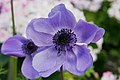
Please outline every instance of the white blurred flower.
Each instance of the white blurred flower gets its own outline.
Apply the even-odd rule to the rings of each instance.
[[[93,58],[93,61],[96,61],[97,59],[97,54],[101,51],[103,42],[103,38],[101,38],[96,44],[98,48],[94,49],[92,46],[88,46],[88,47],[90,50],[90,52]]]
[[[111,8],[109,8],[108,13],[111,17],[115,17],[116,19],[120,20],[120,0],[113,0],[112,5],[111,3]]]
[[[100,8],[103,1],[104,0],[71,0],[71,2],[75,4],[79,9],[84,10],[82,9],[87,9],[91,11],[95,11],[94,12],[98,11],[99,7]]]
[[[113,72],[108,71],[106,72],[104,72],[102,77],[101,80],[117,80],[117,76],[112,73]]]
[[[52,8],[56,5],[61,3],[65,4],[65,5],[68,9],[72,11],[75,16],[78,22],[79,19],[81,19],[85,20],[85,18],[82,11],[80,11],[73,7],[69,0],[43,0],[45,1],[41,0],[14,0],[14,6],[15,20],[15,24],[17,33],[20,34],[25,35],[25,30],[28,24],[32,19],[37,18],[43,17],[47,17],[48,14]],[[7,27],[7,29],[10,33],[11,31],[11,16],[10,5],[10,1],[8,0],[0,0],[0,1],[3,5],[2,13],[0,15],[0,24],[4,27],[8,26]]]

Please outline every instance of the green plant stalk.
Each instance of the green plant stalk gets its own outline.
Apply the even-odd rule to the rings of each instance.
[[[62,65],[60,68],[60,80],[64,80],[64,76],[63,67]]]
[[[9,67],[8,76],[8,80],[17,80],[17,57],[12,57],[14,56],[10,57],[9,62]],[[12,32],[14,36],[16,33],[15,27],[14,14],[13,1],[14,0],[11,0],[10,5],[11,3],[11,12],[12,16],[11,14],[12,18]]]
[[[15,25],[14,14],[14,9],[13,4],[13,0],[11,0],[10,5],[11,3],[11,12],[12,16],[11,14],[12,18],[12,29],[13,35],[16,35]]]
[[[17,57],[10,57],[9,62],[9,67],[8,76],[8,80],[17,80]]]

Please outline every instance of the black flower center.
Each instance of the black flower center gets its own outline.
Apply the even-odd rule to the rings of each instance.
[[[31,54],[37,50],[38,48],[33,42],[32,40],[28,40],[22,45],[22,49],[25,54]]]
[[[75,42],[76,44],[77,39],[75,34],[74,33],[71,29],[63,29],[65,28],[62,29],[56,33],[53,37],[53,43],[55,46],[55,48],[59,51],[57,52],[64,51],[65,51],[65,48],[68,49],[73,47],[74,45]]]

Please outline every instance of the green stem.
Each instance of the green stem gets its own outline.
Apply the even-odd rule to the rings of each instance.
[[[10,57],[9,64],[9,69],[8,76],[8,80],[17,80],[17,57]]]
[[[17,78],[17,57],[10,57],[9,64],[9,69],[8,76],[8,80],[16,80]],[[15,28],[14,15],[13,2],[13,0],[11,0],[10,5],[11,3],[11,12],[12,16],[11,14],[12,18],[12,29],[13,31],[12,30],[14,36],[16,33]]]
[[[17,34],[16,33],[15,27],[14,14],[13,1],[14,0],[11,0],[10,4],[11,2],[11,12],[12,16],[11,14],[12,18],[12,25],[13,35]]]
[[[64,80],[64,76],[63,67],[62,65],[60,68],[60,80]]]

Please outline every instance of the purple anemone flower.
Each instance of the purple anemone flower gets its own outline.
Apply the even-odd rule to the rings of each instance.
[[[28,38],[32,39],[33,42],[39,46],[47,46],[47,48],[35,55],[33,58],[32,64],[35,70],[39,72],[39,74],[43,77],[47,77],[49,76],[56,71],[60,69],[61,66],[63,66],[64,70],[68,71],[76,75],[83,75],[86,71],[88,69],[93,65],[93,60],[91,56],[90,51],[87,47],[87,44],[92,43],[90,42],[94,43],[98,41],[103,36],[105,32],[104,29],[97,26],[89,23],[82,20],[79,20],[77,24],[74,16],[69,10],[68,11],[64,5],[65,4],[59,4],[58,6],[54,7],[51,11],[48,16],[48,18],[37,18],[31,21],[28,26],[27,29],[27,34]]]
[[[10,56],[25,57],[25,61],[24,59],[21,70],[24,76],[30,79],[38,78],[39,77],[39,73],[32,67],[32,59],[34,58],[32,58],[35,54],[39,52],[39,50],[40,50],[38,46],[37,47],[31,39],[27,39],[19,35],[16,35],[12,37],[5,41],[2,46],[1,51],[3,54]]]
[[[94,43],[98,41],[104,34],[105,32],[103,28],[99,28],[98,26],[91,24],[82,20],[79,20],[77,24],[74,16],[69,10],[68,11],[64,5],[65,4],[61,4],[52,9],[48,16],[48,18],[41,18],[35,19],[31,21],[27,28],[27,34],[28,38],[32,39],[33,42],[37,43],[38,46],[47,46],[47,48],[34,56],[33,59],[32,64],[35,70],[39,72],[39,74],[43,77],[47,77],[59,69],[62,65],[65,71],[66,70],[76,75],[83,75],[86,71],[88,69],[93,65],[93,60],[90,53],[89,49],[87,48],[87,44],[92,43],[90,42]]]

